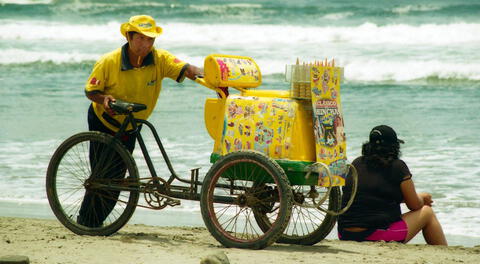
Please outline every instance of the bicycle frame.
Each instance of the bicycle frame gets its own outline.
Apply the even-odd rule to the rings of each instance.
[[[128,126],[131,125],[133,132],[139,132],[139,124],[145,125],[150,129],[161,152],[164,160],[171,174],[169,178],[166,180],[158,176],[141,133],[137,133],[137,139],[151,176],[151,178],[140,178],[140,180],[152,180],[154,185],[159,193],[169,196],[173,198],[191,200],[200,200],[199,186],[201,186],[202,182],[198,180],[199,174],[199,168],[191,169],[191,179],[189,180],[179,177],[175,171],[157,132],[153,124],[145,120],[134,118],[132,111],[128,111],[126,117],[119,130],[114,136],[118,141],[125,134]],[[218,196],[214,197],[215,202],[222,203],[233,203],[234,199],[230,197]],[[131,186],[108,186],[109,189],[126,190],[134,190]],[[139,191],[144,193],[149,192],[146,187],[147,183],[141,182]],[[175,185],[171,184],[176,180],[190,185],[189,186]],[[218,187],[227,188],[232,188],[232,185],[218,185]],[[243,189],[237,186],[236,185],[233,189]]]

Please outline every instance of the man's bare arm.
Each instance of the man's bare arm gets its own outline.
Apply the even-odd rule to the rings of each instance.
[[[116,100],[113,96],[109,95],[106,95],[99,91],[91,91],[89,92],[84,92],[86,93],[86,97],[92,101],[97,103],[103,105],[104,108],[110,115],[114,115],[115,114],[113,110],[110,108],[109,103],[111,102],[115,102]]]
[[[201,75],[203,76],[204,73],[202,68],[199,68],[193,65],[189,65],[186,70],[185,72],[185,76],[190,79],[193,80],[197,79],[196,78],[196,76]]]

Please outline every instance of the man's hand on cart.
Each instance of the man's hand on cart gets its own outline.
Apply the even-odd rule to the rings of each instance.
[[[228,87],[216,87],[212,85],[205,81],[205,79],[203,75],[196,75],[195,80],[194,78],[195,82],[196,82],[204,86],[217,92],[217,94],[219,97],[220,98],[226,98],[228,95]]]

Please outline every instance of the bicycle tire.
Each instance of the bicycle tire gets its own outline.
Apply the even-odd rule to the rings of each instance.
[[[277,243],[295,244],[302,245],[312,245],[317,243],[324,239],[332,230],[337,220],[337,216],[325,213],[313,206],[312,199],[307,196],[307,191],[302,188],[307,188],[311,190],[311,186],[306,186],[297,185],[292,186],[294,203],[292,209],[292,215],[286,228],[281,237],[277,239]],[[332,187],[328,200],[324,201],[324,205],[328,206],[328,210],[335,211],[340,210],[341,200],[341,195],[339,187]],[[260,227],[264,229],[270,228],[270,219],[260,212],[254,211],[257,222]],[[325,189],[325,188],[318,186],[312,186],[319,189]],[[319,194],[320,198],[323,194]]]
[[[70,137],[59,146],[51,158],[47,171],[46,184],[47,195],[51,209],[57,218],[66,228],[79,235],[107,236],[116,232],[126,224],[135,211],[139,196],[139,190],[120,191],[115,198],[115,191],[104,187],[92,188],[97,184],[106,184],[110,182],[111,186],[119,186],[118,184],[138,185],[138,170],[132,155],[120,142],[110,135],[99,132],[90,131],[77,134]],[[79,217],[83,202],[86,198],[87,189],[92,198],[88,204],[89,216],[93,219],[101,213],[97,208],[103,208],[108,202],[113,208],[106,216],[102,223],[94,226],[80,222]],[[112,171],[118,172],[119,168],[125,173],[123,178],[115,179],[105,179],[100,176]],[[98,159],[90,154],[90,150],[95,151],[102,147],[102,151],[108,151],[108,155],[100,155]],[[98,166],[92,168],[94,161]]]
[[[203,219],[208,230],[216,240],[226,247],[261,249],[273,244],[283,232],[290,218],[292,204],[291,191],[285,172],[277,163],[260,152],[250,151],[231,152],[219,159],[209,170],[202,184],[200,205]],[[255,224],[252,210],[256,207],[261,207],[270,212],[274,220],[267,230],[263,230]],[[231,198],[231,202],[218,202],[215,197]],[[268,188],[258,189],[258,182],[262,182]]]

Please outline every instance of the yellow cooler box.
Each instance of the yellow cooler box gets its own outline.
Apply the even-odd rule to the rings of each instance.
[[[328,136],[340,137],[325,129],[331,120],[337,120],[341,115],[339,92],[339,83],[326,84],[332,87],[327,94],[318,93],[318,71],[327,71],[326,67],[312,66],[312,99],[305,98],[301,99],[292,97],[291,91],[267,90],[252,90],[261,84],[261,74],[257,64],[250,58],[246,57],[214,54],[209,56],[205,59],[205,85],[217,91],[219,87],[233,87],[241,91],[239,95],[231,95],[225,98],[208,98],[205,107],[205,121],[208,132],[214,140],[214,147],[210,162],[214,162],[220,157],[232,152],[244,150],[255,150],[263,153],[277,162],[286,172],[291,184],[306,185],[329,185],[324,174],[319,180],[318,174],[312,172],[311,177],[306,177],[308,171],[319,171],[312,168],[312,164],[319,162],[328,165],[333,177],[334,185],[343,185],[345,181],[343,173],[346,160],[344,142],[334,141],[334,145]],[[333,117],[325,118],[323,112],[331,112],[333,102],[338,109]],[[335,129],[335,124],[340,122],[333,122],[331,131],[338,131],[342,134],[343,130]],[[323,120],[326,124],[318,124],[319,120]],[[335,98],[331,98],[335,89]]]

